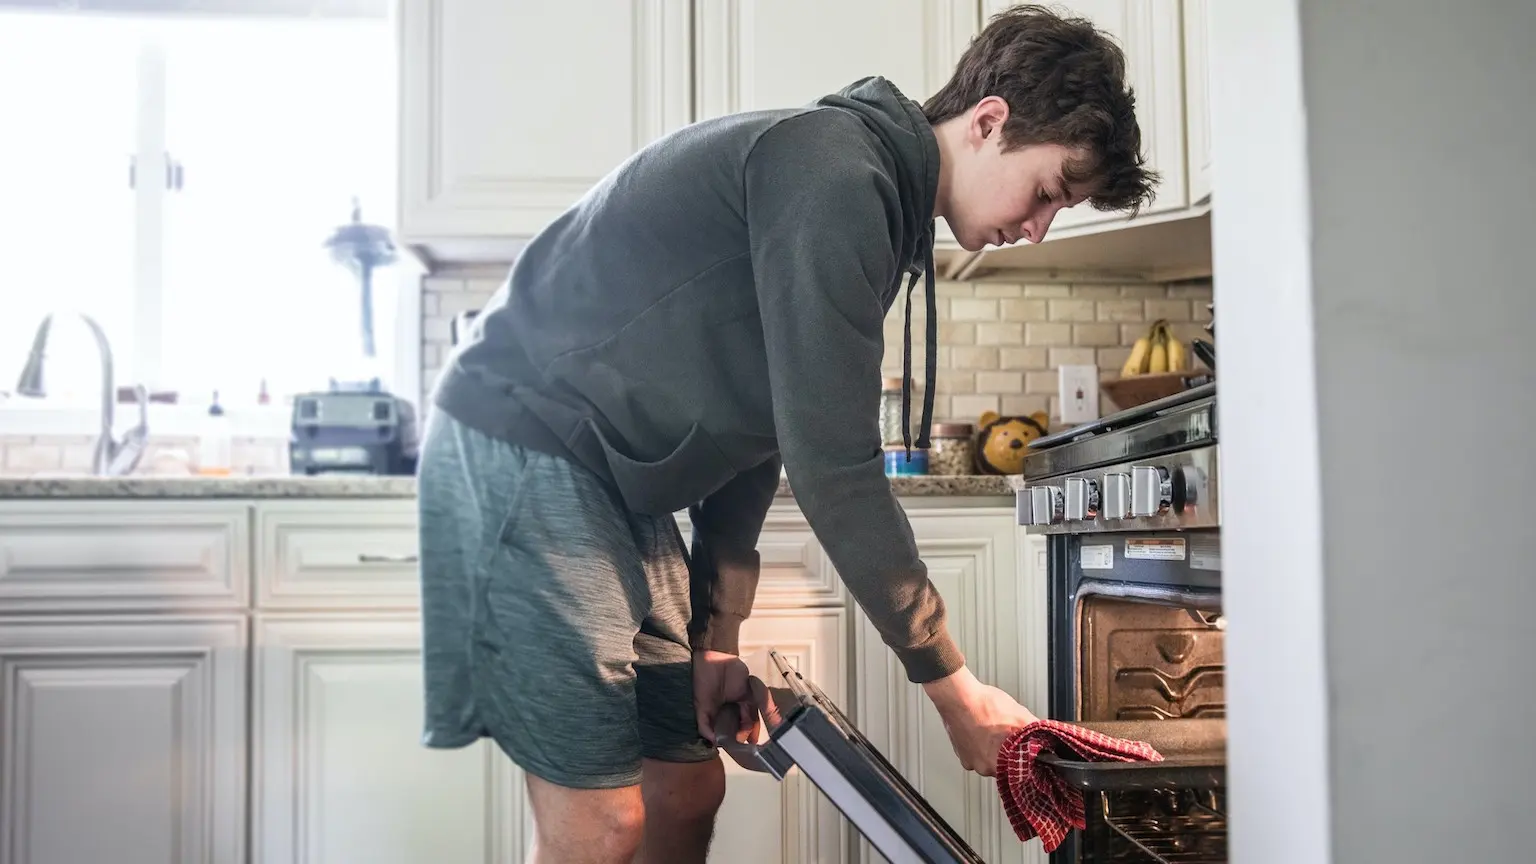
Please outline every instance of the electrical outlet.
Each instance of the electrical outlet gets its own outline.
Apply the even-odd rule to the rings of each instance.
[[[1061,365],[1059,369],[1059,385],[1062,422],[1068,424],[1087,423],[1099,418],[1099,368],[1093,365]]]

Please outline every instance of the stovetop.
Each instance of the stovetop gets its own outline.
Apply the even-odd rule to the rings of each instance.
[[[1032,480],[1212,445],[1217,441],[1215,401],[1217,384],[1213,381],[1031,442],[1023,466],[1024,480]]]

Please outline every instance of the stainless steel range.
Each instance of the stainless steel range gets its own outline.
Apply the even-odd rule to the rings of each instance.
[[[1098,864],[1102,862],[1226,862],[1224,636],[1221,597],[1220,491],[1214,382],[1033,442],[1016,487],[1018,521],[1031,533],[1048,534],[1050,716],[1120,736],[1150,741],[1168,758],[1165,762],[1113,767],[1051,759],[1085,798],[1088,824],[1052,855],[1053,864]]]

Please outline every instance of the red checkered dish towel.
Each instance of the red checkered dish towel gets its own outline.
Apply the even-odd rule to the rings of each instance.
[[[1019,840],[1027,841],[1038,834],[1047,852],[1054,851],[1064,840],[1070,828],[1085,829],[1084,801],[1080,790],[1072,788],[1057,774],[1046,766],[1036,764],[1036,756],[1049,751],[1062,757],[1094,761],[1163,761],[1163,756],[1147,743],[1115,738],[1084,728],[1053,720],[1041,720],[1029,724],[1012,734],[1000,749],[996,770],[996,782],[1006,813]]]

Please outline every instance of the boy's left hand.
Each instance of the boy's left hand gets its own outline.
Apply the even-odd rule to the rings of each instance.
[[[749,682],[750,672],[745,663],[736,655],[703,649],[693,653],[693,688],[698,732],[706,741],[715,742],[714,722],[721,706],[734,703],[733,710],[740,711],[737,740],[746,742],[757,741],[759,718],[754,706],[753,695]]]

